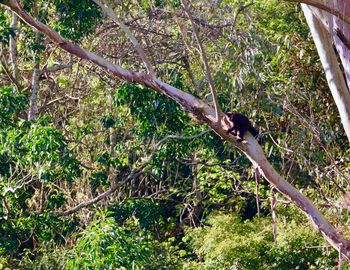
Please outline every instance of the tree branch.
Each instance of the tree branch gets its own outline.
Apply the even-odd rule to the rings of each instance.
[[[190,11],[189,3],[185,0],[181,0],[182,4],[187,15],[190,21],[196,41],[198,45],[201,56],[204,66],[206,74],[209,84],[212,96],[216,114],[216,121],[219,121],[219,116],[221,111],[220,104],[219,105],[217,94],[211,72],[208,62],[206,52],[201,42],[198,31],[194,22],[194,20]]]
[[[28,121],[32,121],[37,119],[38,115],[38,98],[39,86],[39,81],[41,73],[40,67],[39,54],[38,52],[34,51],[33,54],[33,59],[34,67],[32,75],[31,86],[32,93],[31,94],[29,98],[29,106],[28,117]],[[38,4],[37,0],[34,0],[33,5],[34,18],[38,16]],[[40,34],[38,30],[35,30],[34,39],[37,44],[39,42]]]
[[[323,3],[323,1],[317,0],[284,0],[290,2],[303,3],[308,5],[313,6],[322,10],[326,11],[331,14],[350,25],[350,17],[346,15],[340,11],[333,8]]]
[[[15,80],[18,81],[19,79],[18,75],[17,58],[16,38],[16,36],[14,36],[10,35],[9,46],[10,57],[10,61],[12,68],[12,74]],[[10,26],[11,28],[16,29],[18,25],[18,18],[17,16],[13,11],[12,16],[12,20]]]
[[[73,63],[72,61],[66,64],[54,64],[54,65],[49,67],[45,67],[42,69],[42,73],[48,72],[49,73],[55,72],[68,68],[72,67]]]
[[[338,37],[347,48],[349,51],[350,49],[350,42],[345,36],[342,31],[338,28],[336,30],[336,34]]]
[[[302,8],[314,40],[322,65],[325,72],[326,78],[334,100],[339,112],[340,117],[349,142],[350,142],[350,109],[348,105],[350,102],[350,97],[349,90],[346,84],[343,73],[340,67],[336,56],[333,49],[333,41],[330,35],[319,19],[315,17],[314,12],[317,8],[302,3]]]
[[[145,65],[148,72],[151,77],[151,78],[155,79],[156,77],[155,73],[150,62],[148,60],[143,50],[137,40],[131,32],[129,28],[122,22],[118,20],[113,9],[109,7],[106,3],[103,2],[103,0],[99,1],[100,0],[93,0],[96,4],[100,6],[103,11],[118,25],[119,25],[121,29],[125,32],[128,37],[133,44],[135,48]]]

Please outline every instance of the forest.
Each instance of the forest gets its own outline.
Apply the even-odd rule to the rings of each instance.
[[[0,270],[19,269],[219,270],[268,269],[350,269],[350,0],[128,0],[0,0]]]

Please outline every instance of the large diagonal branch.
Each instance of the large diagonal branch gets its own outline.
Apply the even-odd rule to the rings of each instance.
[[[324,217],[316,207],[302,194],[295,188],[280,176],[273,168],[266,158],[262,149],[252,135],[247,132],[243,143],[237,143],[235,138],[227,132],[231,125],[229,120],[226,115],[220,114],[220,122],[216,122],[215,110],[197,98],[170,85],[157,79],[153,81],[148,74],[129,71],[111,63],[93,53],[88,51],[73,43],[64,39],[57,33],[47,26],[31,17],[20,5],[17,0],[9,0],[0,2],[13,11],[24,21],[29,25],[41,31],[55,43],[63,49],[72,54],[92,62],[123,80],[134,83],[138,83],[167,96],[174,100],[183,106],[185,110],[191,112],[197,119],[206,123],[214,131],[225,140],[233,144],[244,152],[253,164],[270,183],[283,194],[290,198],[297,207],[304,212],[323,236],[330,244],[347,258],[350,259],[350,242],[343,237]]]
[[[331,14],[350,25],[350,17],[344,14],[344,12],[342,12],[329,6],[322,1],[318,0],[285,0],[289,2],[303,3],[320,9],[326,11]]]

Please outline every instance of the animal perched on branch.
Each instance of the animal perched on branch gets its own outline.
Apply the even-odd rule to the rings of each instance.
[[[261,143],[261,139],[259,137],[259,132],[253,127],[251,123],[247,117],[240,113],[234,112],[227,112],[226,114],[229,118],[233,125],[227,132],[232,134],[235,136],[239,137],[238,142],[239,142],[243,141],[243,137],[246,131],[248,131],[257,139],[259,143]]]

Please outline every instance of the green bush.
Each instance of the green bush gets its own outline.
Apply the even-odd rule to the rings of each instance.
[[[113,218],[107,218],[102,216],[92,223],[82,234],[76,245],[71,252],[71,256],[64,269],[145,269],[150,270],[155,269],[180,269],[179,263],[166,247],[165,244],[161,243],[153,238],[152,235],[136,227],[132,228],[120,227]]]
[[[320,247],[324,245],[323,240],[309,226],[293,223],[294,222],[279,224],[278,231],[277,243],[274,244],[272,232],[271,220],[269,217],[257,219],[251,221],[247,220],[243,222],[239,217],[232,215],[217,213],[211,215],[207,220],[208,226],[188,230],[185,240],[188,241],[194,252],[199,259],[197,263],[192,261],[187,263],[186,269],[218,269],[316,269],[332,269],[336,264],[335,260],[336,254],[332,251],[328,253],[328,249]]]

